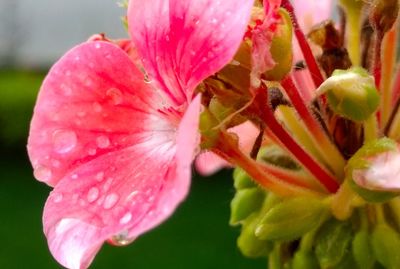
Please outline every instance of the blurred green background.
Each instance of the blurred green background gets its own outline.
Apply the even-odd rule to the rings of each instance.
[[[229,203],[234,193],[231,180],[231,171],[222,171],[209,178],[194,177],[189,197],[179,208],[172,218],[156,229],[144,235],[128,247],[116,247],[105,245],[97,256],[91,268],[131,268],[140,269],[163,268],[228,268],[232,269],[251,268],[266,268],[265,260],[252,260],[242,257],[236,247],[236,239],[240,230],[228,226],[229,214]],[[37,92],[46,71],[38,72],[2,69],[0,73],[0,146],[1,150],[0,187],[0,269],[61,268],[51,256],[47,248],[46,240],[42,232],[41,216],[44,203],[50,190],[47,186],[34,180],[26,152],[25,146],[29,123]]]

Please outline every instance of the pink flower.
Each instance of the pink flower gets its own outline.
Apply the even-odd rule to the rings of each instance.
[[[184,198],[189,188],[191,165],[198,142],[198,118],[200,110],[200,96],[194,97],[194,90],[200,81],[218,70],[230,61],[242,39],[252,6],[252,0],[226,0],[222,1],[200,0],[169,0],[137,1],[131,0],[128,11],[129,28],[131,36],[149,79],[145,80],[139,64],[121,48],[109,42],[94,41],[81,44],[67,53],[52,67],[41,88],[33,116],[28,144],[28,150],[36,178],[54,187],[46,203],[43,216],[44,230],[47,237],[50,250],[59,263],[68,268],[87,268],[106,239],[117,245],[125,245],[166,219]]]

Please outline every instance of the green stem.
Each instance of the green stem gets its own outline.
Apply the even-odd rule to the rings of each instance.
[[[331,205],[332,214],[338,219],[340,220],[344,220],[348,219],[351,215],[354,207],[354,203],[353,202],[357,196],[357,195],[351,188],[347,180],[345,181],[344,181],[339,190],[334,196]]]
[[[379,134],[379,129],[377,119],[375,114],[373,114],[365,121],[364,122],[364,142],[368,142],[376,139],[379,137],[378,132]]]

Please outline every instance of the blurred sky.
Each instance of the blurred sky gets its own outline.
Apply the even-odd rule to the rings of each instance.
[[[93,34],[103,32],[109,36],[115,38],[119,38],[127,36],[120,19],[124,15],[125,10],[117,5],[118,0],[6,0],[0,0],[0,66],[15,65],[22,67],[47,67],[74,45],[83,41]]]

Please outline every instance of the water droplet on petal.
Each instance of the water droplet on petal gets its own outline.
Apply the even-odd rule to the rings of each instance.
[[[107,90],[106,95],[106,96],[110,98],[113,104],[116,105],[121,104],[123,100],[123,96],[121,91],[119,89],[115,88],[111,88]]]
[[[98,197],[99,196],[99,192],[98,188],[94,187],[93,187],[88,191],[87,195],[87,199],[89,203],[91,203],[95,201]]]
[[[117,202],[119,198],[119,196],[117,194],[113,193],[108,195],[107,195],[104,202],[103,206],[105,209],[109,209],[113,207]]]
[[[129,234],[128,230],[124,230],[119,233],[113,236],[112,237],[110,240],[114,245],[120,246],[124,246],[132,242],[135,238],[128,238]]]
[[[106,148],[110,145],[110,141],[108,137],[103,135],[101,136],[100,136],[96,139],[96,143],[98,147],[103,149]]]
[[[58,203],[62,201],[63,197],[64,196],[60,193],[54,193],[56,194],[52,195],[53,202]]]
[[[97,150],[93,148],[89,148],[88,151],[88,155],[93,156],[97,153]]]
[[[39,180],[44,182],[48,182],[52,177],[52,173],[50,169],[46,167],[42,166],[38,166],[34,171],[34,174],[35,178]]]
[[[71,177],[73,179],[77,179],[78,177],[78,175],[76,174],[72,174]]]
[[[100,172],[96,174],[95,179],[100,182],[101,181],[104,179],[104,172]]]
[[[75,132],[67,130],[58,130],[53,133],[53,143],[54,151],[61,154],[69,152],[73,149],[74,149],[77,144],[77,137],[75,133]]]
[[[96,43],[95,46],[96,49],[100,49],[101,48],[101,44],[100,43]]]
[[[120,224],[127,224],[132,218],[132,214],[129,212],[127,212],[120,220]]]

